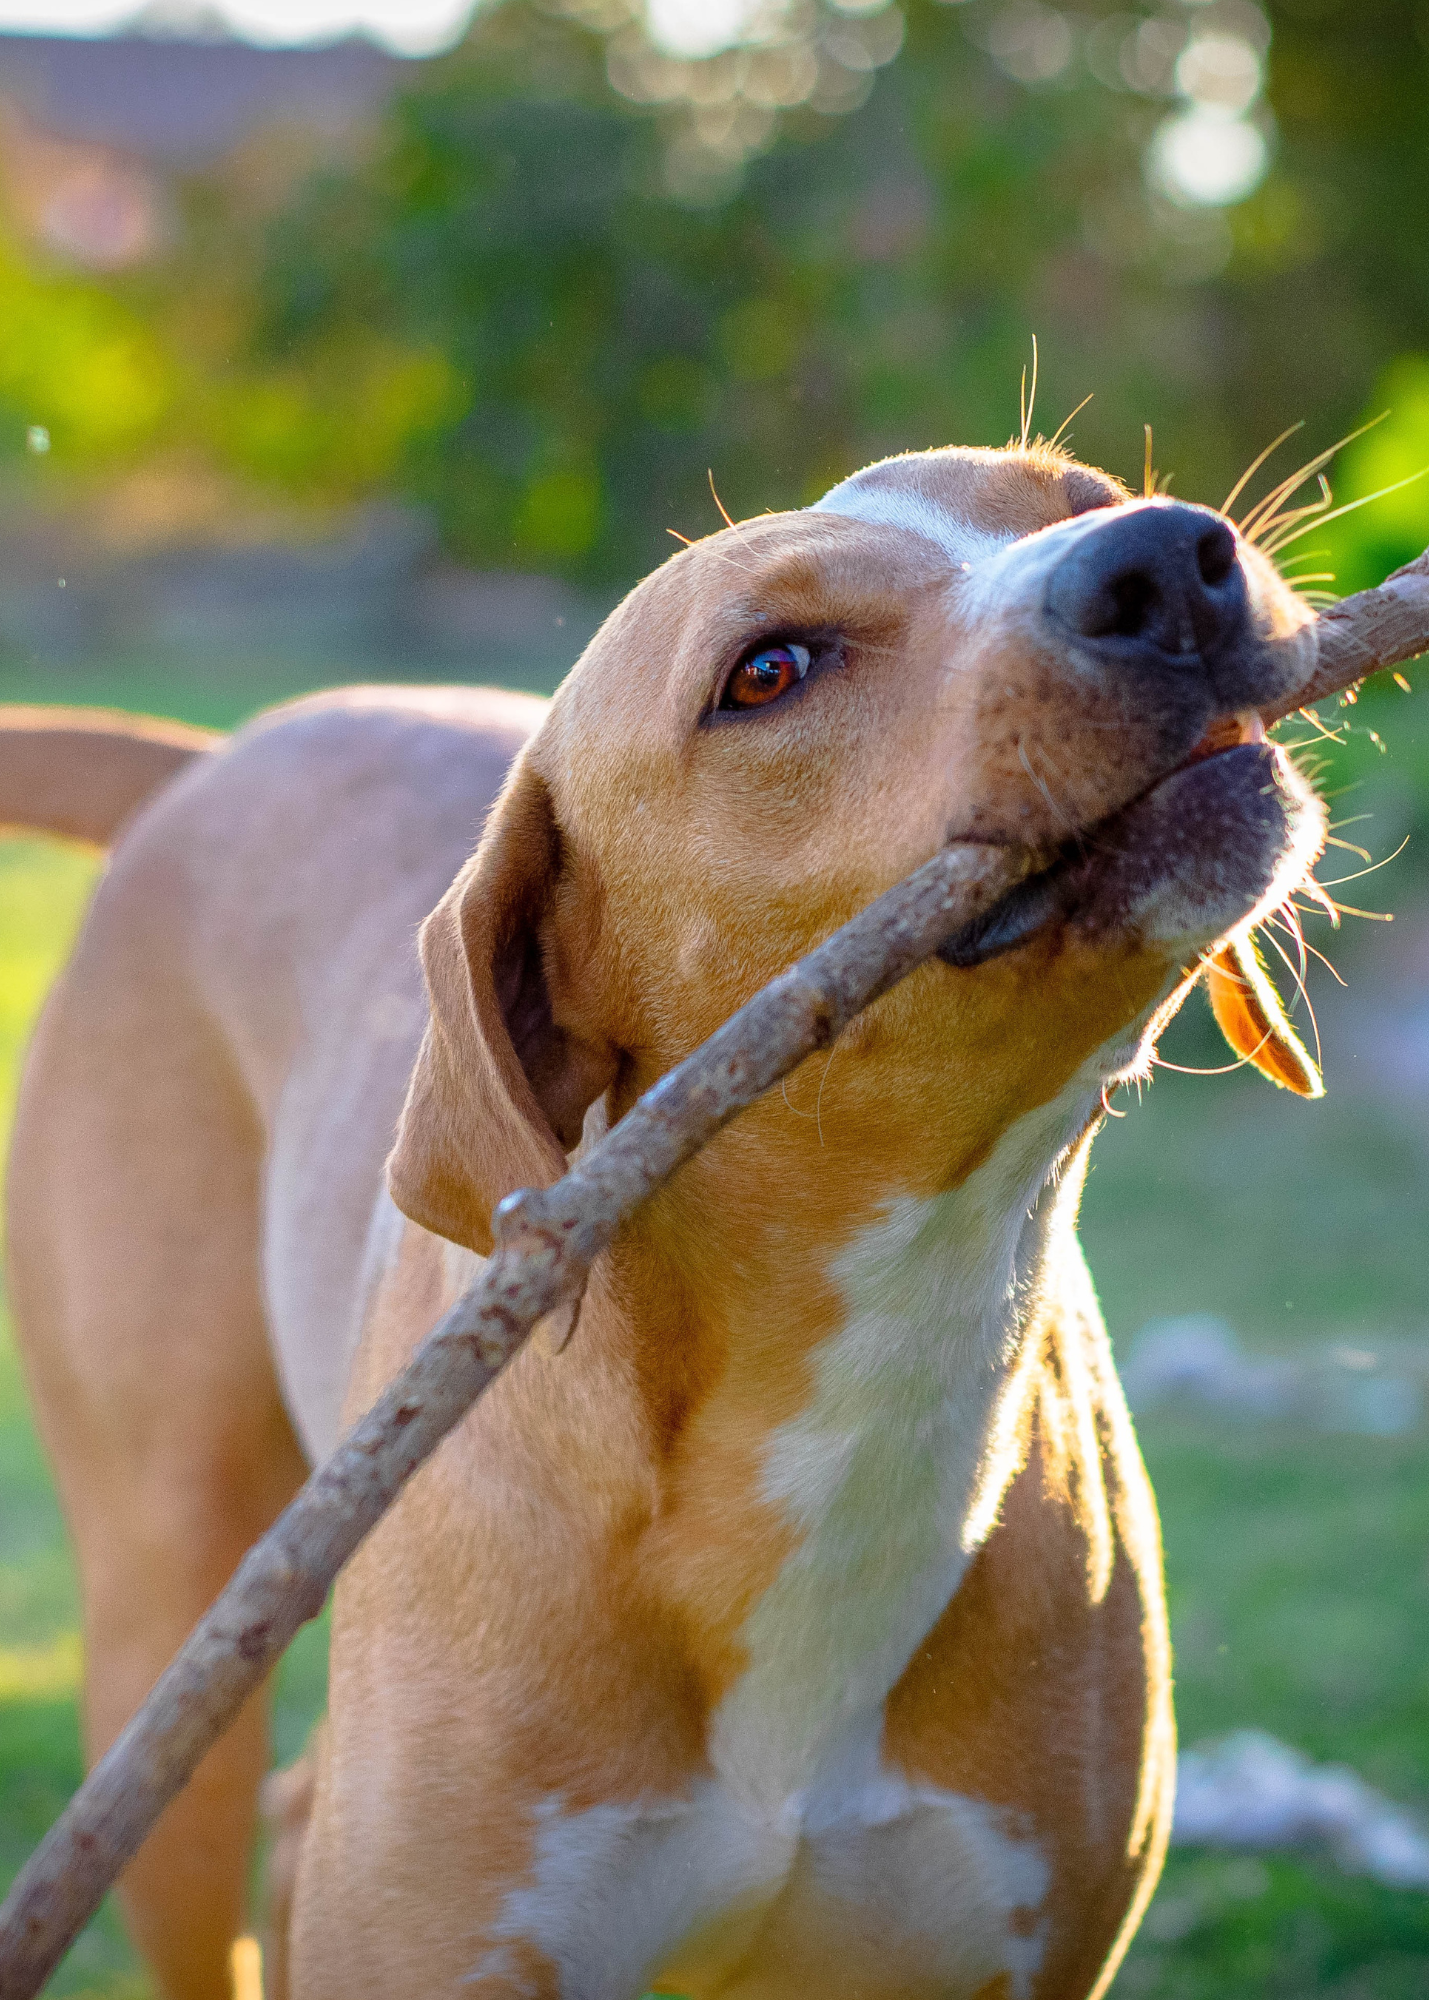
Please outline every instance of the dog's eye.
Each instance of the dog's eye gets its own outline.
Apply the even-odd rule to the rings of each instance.
[[[747,709],[767,705],[787,692],[806,676],[811,662],[810,649],[795,642],[763,647],[749,655],[736,666],[725,687],[719,706],[724,709]]]

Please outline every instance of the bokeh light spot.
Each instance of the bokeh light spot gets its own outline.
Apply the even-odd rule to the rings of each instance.
[[[1175,83],[1181,94],[1199,104],[1216,107],[1235,116],[1246,111],[1259,95],[1262,84],[1262,64],[1256,49],[1240,36],[1220,33],[1195,36],[1182,51],[1175,65]]]
[[[1200,105],[1164,120],[1154,135],[1148,153],[1147,172],[1154,185],[1171,200],[1189,206],[1225,206],[1244,200],[1260,184],[1269,163],[1269,150],[1265,136],[1255,124],[1210,106]]]

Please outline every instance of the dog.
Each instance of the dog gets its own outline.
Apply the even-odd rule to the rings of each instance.
[[[1043,917],[989,941],[979,963],[926,963],[710,1144],[628,1224],[594,1269],[572,1333],[543,1327],[414,1480],[348,1566],[333,1596],[329,1710],[311,1770],[288,1783],[269,1988],[298,2000],[631,2000],[650,1992],[699,2000],[1078,2000],[1105,1992],[1156,1882],[1172,1809],[1174,1726],[1157,1518],[1074,1229],[1088,1147],[1112,1085],[1143,1070],[1157,1033],[1203,969],[1304,881],[1324,841],[1323,810],[1256,713],[1309,678],[1311,614],[1218,513],[1151,498],[1044,446],[911,453],[858,472],[810,509],[738,523],[675,554],[615,610],[551,702],[485,690],[358,689],[294,701],[214,745],[144,731],[54,717],[0,735],[0,818],[45,826],[111,786],[81,832],[118,840],[76,948],[45,1009],[23,1079],[10,1174],[10,1284],[36,1411],[79,1554],[90,1756],[110,1742],[242,1554],[475,1274],[503,1194],[543,1184],[772,977],[947,842],[1014,847],[1041,869]],[[168,2000],[218,2000],[242,1917],[266,1727],[256,1700],[164,1817],[122,1884],[129,1923]],[[1222,1010],[1246,1051],[1274,1072],[1289,1033],[1256,1006]]]

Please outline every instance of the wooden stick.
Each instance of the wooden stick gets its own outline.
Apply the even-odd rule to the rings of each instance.
[[[31,2000],[159,1817],[304,1623],[317,1615],[338,1572],[406,1482],[515,1354],[537,1321],[579,1290],[594,1258],[643,1201],[731,1119],[935,951],[954,965],[971,965],[1020,941],[1052,908],[1033,883],[1022,897],[1009,895],[1030,872],[1031,858],[1000,849],[956,846],[939,853],[750,1001],[704,1045],[662,1080],[554,1188],[511,1195],[495,1212],[496,1247],[479,1277],[241,1565],[138,1711],[69,1803],[20,1874],[0,1913],[0,2000]],[[1267,723],[1429,649],[1428,553],[1380,586],[1347,599],[1319,619],[1317,665],[1309,684]]]
[[[1316,667],[1309,683],[1286,702],[1263,711],[1266,726],[1329,695],[1345,691],[1376,671],[1398,665],[1429,650],[1429,555],[1429,551],[1392,574],[1383,584],[1351,596],[1326,609],[1316,621]]]
[[[414,1357],[248,1555],[137,1712],[68,1804],[17,1879],[0,1913],[0,2000],[31,2000],[154,1824],[305,1622],[319,1613],[335,1576],[405,1483],[519,1349],[535,1322],[580,1288],[594,1258],[643,1201],[731,1119],[1014,886],[1030,866],[1004,849],[962,846],[944,849],[756,996],[688,1059],[663,1077],[555,1187],[510,1195],[493,1216],[496,1245],[477,1280],[419,1347]]]

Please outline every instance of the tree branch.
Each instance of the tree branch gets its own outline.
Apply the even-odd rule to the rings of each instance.
[[[339,1570],[412,1475],[518,1350],[536,1322],[578,1291],[595,1257],[642,1202],[731,1119],[935,951],[963,966],[1016,943],[1043,905],[1035,891],[1007,904],[1015,923],[993,909],[1027,875],[1032,859],[999,848],[951,847],[940,852],[754,998],[687,1060],[667,1075],[554,1188],[512,1194],[495,1212],[496,1246],[476,1282],[423,1342],[410,1362],[249,1554],[135,1715],[67,1806],[18,1877],[0,1913],[0,2000],[31,2000],[159,1817],[304,1623],[317,1615]],[[1316,673],[1292,703],[1265,716],[1267,723],[1429,648],[1428,553],[1377,588],[1353,596],[1320,617]]]
[[[1391,575],[1382,585],[1357,593],[1326,609],[1316,622],[1317,650],[1315,670],[1308,685],[1284,704],[1264,711],[1263,719],[1267,725],[1332,694],[1342,692],[1378,670],[1396,666],[1429,650],[1429,555],[1429,551]]]

